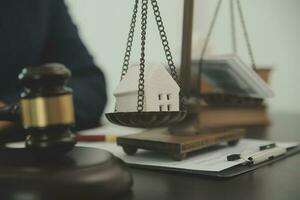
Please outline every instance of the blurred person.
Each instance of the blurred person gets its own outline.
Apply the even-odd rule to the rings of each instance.
[[[63,63],[72,73],[72,78],[68,84],[73,90],[74,101],[76,120],[76,130],[91,128],[97,126],[107,101],[105,79],[103,73],[95,64],[91,56],[79,37],[77,28],[72,21],[65,4],[63,0],[0,0],[0,59],[1,63],[0,72],[0,106],[18,102],[20,93],[22,88],[18,80],[18,75],[24,67],[33,66],[38,66],[45,63]],[[8,126],[7,122],[1,122],[0,126]]]

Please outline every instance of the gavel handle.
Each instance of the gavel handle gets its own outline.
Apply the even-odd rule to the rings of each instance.
[[[15,122],[20,120],[20,113],[19,104],[10,104],[12,105],[3,106],[5,107],[0,107],[0,121],[11,121]]]

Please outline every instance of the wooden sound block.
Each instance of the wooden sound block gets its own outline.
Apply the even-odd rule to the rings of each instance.
[[[66,155],[59,158],[54,158],[50,159],[50,157],[38,158],[29,151],[25,149],[1,149],[0,154],[0,189],[1,199],[7,199],[5,200],[16,199],[45,200],[50,200],[71,199],[75,200],[80,199],[120,199],[119,196],[123,197],[130,195],[130,189],[132,185],[132,177],[124,163],[119,159],[115,157],[110,153],[106,151],[98,149],[80,147],[76,147]]]
[[[153,129],[145,132],[119,137],[117,139],[117,144],[123,147],[124,152],[129,155],[134,155],[138,149],[143,149],[156,151],[164,153],[171,155],[173,159],[179,161],[183,159],[187,156],[187,153],[195,151],[211,146],[226,142],[230,145],[235,145],[244,135],[245,130],[241,129],[235,129],[224,131],[217,131],[191,135],[172,135],[168,129]]]

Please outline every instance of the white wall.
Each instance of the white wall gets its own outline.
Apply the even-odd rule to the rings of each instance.
[[[273,111],[278,112],[280,111],[300,113],[300,87],[298,81],[300,78],[300,66],[296,65],[300,62],[300,13],[299,15],[300,4],[300,0],[255,0],[247,1],[242,1],[251,40],[253,43],[256,60],[259,65],[274,65],[274,72],[271,85],[277,96],[269,102]],[[134,1],[132,0],[66,0],[74,20],[80,29],[80,33],[82,38],[92,54],[93,54],[98,65],[102,67],[107,77],[110,100],[107,110],[112,112],[113,108],[114,100],[112,93],[119,80],[126,40]],[[183,0],[159,0],[162,15],[165,22],[168,37],[174,56],[176,63],[180,63],[182,16],[182,10]],[[228,1],[224,0],[222,10],[212,40],[210,49],[214,53],[226,53],[230,52],[230,31],[228,9]],[[198,46],[200,46],[206,33],[217,0],[196,0],[195,27],[195,35],[194,39],[195,45],[198,49],[194,52],[199,52]],[[148,39],[146,57],[147,61],[152,63],[157,62],[164,62],[164,56],[151,10],[149,10],[149,30],[147,38]],[[133,63],[138,63],[139,47],[139,31],[137,31],[135,46],[132,59]],[[240,48],[242,57],[245,61],[249,61],[244,46],[243,38],[239,37]],[[195,53],[194,57],[200,54]]]

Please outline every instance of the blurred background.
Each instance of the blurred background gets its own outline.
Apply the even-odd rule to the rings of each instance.
[[[242,0],[245,18],[248,28],[249,34],[257,64],[263,66],[272,66],[273,70],[271,81],[271,85],[276,95],[273,99],[269,100],[271,112],[277,112],[300,113],[300,86],[299,82],[300,76],[300,68],[298,64],[300,61],[300,25],[299,0],[252,0],[250,1]],[[102,68],[106,76],[108,87],[109,103],[106,109],[108,111],[112,111],[114,107],[114,102],[113,92],[119,82],[126,42],[128,34],[130,21],[132,14],[134,0],[91,0],[87,1],[81,0],[66,0],[67,5],[75,23],[77,24],[82,39],[95,59],[96,63]],[[179,67],[180,61],[181,47],[183,4],[183,0],[159,0],[160,8],[163,19],[175,62]],[[215,8],[218,0],[195,0],[195,12],[193,42],[193,59],[200,59],[200,52]],[[224,0],[221,12],[209,45],[210,54],[218,54],[231,53],[231,35],[229,5],[228,1]],[[149,16],[147,39],[146,62],[153,63],[165,63],[165,59],[152,11],[150,9]],[[245,62],[250,63],[243,36],[241,32],[239,21],[237,21],[238,44],[239,54]],[[139,25],[136,34],[132,56],[131,63],[138,63],[140,43]]]

